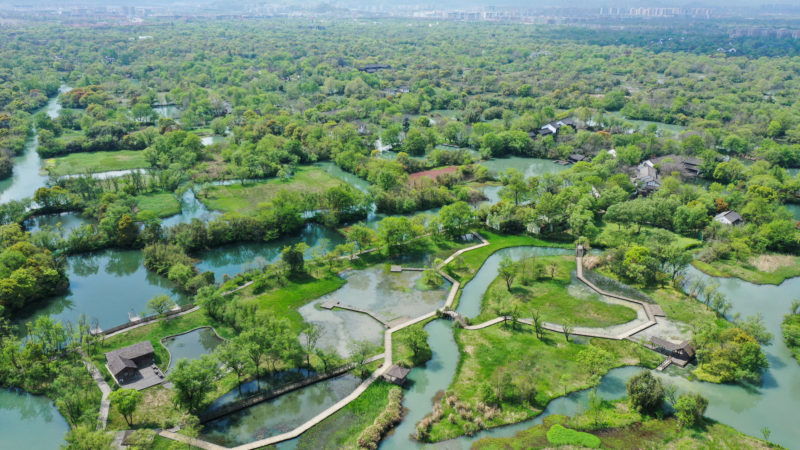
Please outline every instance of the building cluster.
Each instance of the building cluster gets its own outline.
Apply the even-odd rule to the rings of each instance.
[[[775,28],[759,27],[740,27],[732,29],[729,33],[730,38],[749,37],[760,37],[785,38],[800,39],[800,29]]]

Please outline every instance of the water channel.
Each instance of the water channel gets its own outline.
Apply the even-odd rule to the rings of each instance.
[[[7,179],[0,181],[0,203],[6,203],[12,200],[20,200],[24,198],[32,197],[37,189],[45,186],[48,176],[42,169],[41,159],[37,151],[38,145],[38,135],[33,135],[26,143],[23,154],[13,158],[14,167],[12,176]],[[49,117],[55,119],[62,108],[57,97],[52,97],[41,110],[34,112],[45,111]],[[60,93],[70,91],[70,87],[63,85],[58,89]]]
[[[734,313],[745,315],[763,312],[768,329],[775,335],[774,343],[765,348],[772,368],[765,373],[763,387],[749,388],[687,381],[685,370],[673,369],[656,375],[678,386],[681,391],[699,391],[711,401],[706,415],[757,437],[762,426],[770,426],[773,441],[788,446],[800,441],[800,430],[793,421],[800,399],[800,368],[781,340],[780,320],[800,288],[800,277],[776,286],[758,286],[736,279],[720,279],[722,292],[732,301]],[[146,271],[142,265],[141,252],[109,250],[68,258],[69,294],[50,300],[22,322],[47,314],[58,320],[76,321],[81,312],[98,319],[101,327],[106,328],[128,321],[128,312],[140,313],[149,298],[165,293],[181,303],[187,299],[175,293],[167,280]],[[301,423],[352,391],[359,381],[349,376],[343,376],[293,393],[208,425],[203,436],[220,443],[240,443],[286,431]],[[412,383],[403,403],[410,411],[406,418],[381,446],[388,449],[405,448],[414,445],[409,439],[416,423],[432,409],[432,398],[452,381],[458,362],[457,348],[448,321],[434,321],[426,327],[434,358],[425,366],[411,371]],[[66,423],[46,398],[0,390],[0,434],[16,448],[30,447],[25,439],[35,435],[37,447],[56,447],[67,428]],[[313,247],[325,242],[332,247],[344,240],[338,233],[310,223],[299,236],[277,242],[229,246],[204,253],[198,269],[213,271],[219,279],[276,259],[285,244],[303,241]],[[473,317],[479,313],[483,294],[496,275],[499,262],[506,254],[516,260],[529,255],[566,254],[572,250],[519,247],[499,251],[489,258],[472,281],[465,286],[458,309],[464,316]],[[35,137],[29,141],[25,154],[15,159],[14,176],[0,183],[0,202],[29,197],[48,180],[41,172]],[[544,415],[553,413],[572,414],[578,412],[585,401],[586,392],[581,392],[553,401],[539,418],[519,424],[483,432],[472,438],[464,438],[437,444],[436,448],[465,448],[478,438],[490,436],[509,436],[538,422]],[[510,158],[482,163],[494,171],[524,167],[526,177],[566,169],[548,160],[533,160],[529,158]],[[641,369],[623,368],[611,371],[602,381],[598,391],[607,399],[624,395],[624,380]],[[216,213],[207,210],[189,191],[182,198],[183,214],[164,220],[169,225],[197,218],[206,221]],[[83,223],[81,217],[65,214],[32,220],[29,227],[35,229],[61,222],[66,230]],[[366,181],[344,172],[332,163],[319,163],[330,173],[364,190],[368,187]],[[209,351],[197,333],[191,346],[184,343],[188,358]],[[374,300],[354,291],[341,301],[357,306],[359,301],[368,302]],[[331,314],[357,314],[361,323],[374,323],[379,336],[382,326],[358,313],[327,312]],[[44,109],[54,118],[60,106],[55,98]],[[364,284],[375,283],[374,291],[381,284],[367,275]],[[393,312],[389,307],[387,316],[407,314]],[[692,269],[691,275],[707,277]],[[280,446],[292,447],[294,440]],[[381,216],[372,215],[373,222]]]
[[[201,432],[200,437],[220,445],[230,446],[243,444],[290,431],[318,414],[348,395],[360,384],[361,380],[349,374],[345,374],[281,396],[273,400],[261,403],[249,408],[207,423]]]

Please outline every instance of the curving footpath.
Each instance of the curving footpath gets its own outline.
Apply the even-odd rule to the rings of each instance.
[[[584,277],[582,259],[582,248],[579,247],[576,259],[576,275],[578,279],[591,289],[600,295],[617,299],[632,304],[636,307],[641,308],[647,317],[647,322],[635,324],[635,320],[628,323],[632,325],[621,330],[619,325],[608,327],[595,328],[589,327],[572,327],[571,335],[618,340],[622,340],[653,326],[657,324],[654,312],[649,303],[608,292],[601,289]],[[473,325],[464,325],[465,330],[479,330],[513,319],[509,316],[501,316],[482,323]],[[552,332],[563,333],[563,325],[543,321],[542,328]],[[457,313],[451,311],[446,314],[459,322],[465,323],[464,319]],[[533,326],[533,320],[529,318],[520,318],[517,322]]]
[[[452,283],[445,305],[440,308],[385,330],[383,364],[365,380],[349,395],[319,414],[293,430],[285,433],[235,447],[234,450],[248,450],[260,448],[296,438],[309,429],[331,416],[357,398],[373,383],[387,372],[393,365],[392,342],[392,334],[413,325],[436,317],[439,312],[458,320],[462,317],[450,309],[460,288],[460,283],[441,269],[463,253],[490,245],[488,241],[477,233],[472,232],[482,243],[457,251],[436,267],[438,273]],[[576,335],[614,339],[624,339],[637,332],[656,324],[653,314],[644,302],[608,293],[601,290],[583,277],[582,259],[579,255],[576,260],[578,268],[578,278],[597,293],[636,304],[644,309],[648,322],[617,335],[605,334],[602,329],[582,328],[576,327],[571,334]],[[226,448],[203,440],[186,436],[163,429],[159,434],[163,437],[192,445],[205,450],[221,450]],[[483,323],[465,327],[465,329],[474,330],[485,328],[511,319],[501,316]],[[562,325],[543,323],[544,328],[551,331],[562,332]],[[518,319],[519,322],[532,326],[532,319]],[[368,314],[368,311],[358,311]],[[372,249],[360,253],[376,250]]]
[[[460,288],[460,283],[441,270],[445,266],[463,253],[490,245],[488,241],[477,233],[472,232],[482,243],[455,252],[436,268],[437,272],[452,284],[444,306],[438,309],[385,330],[383,364],[365,380],[349,395],[308,421],[291,431],[278,435],[235,447],[234,450],[247,450],[259,448],[275,444],[295,438],[332,415],[356,399],[373,383],[382,376],[391,368],[393,363],[392,344],[392,335],[396,332],[423,321],[436,317],[437,313],[448,313]],[[206,450],[219,450],[227,448],[199,439],[190,437],[166,430],[162,430],[158,435],[172,440],[179,441]],[[377,249],[370,249],[359,253],[368,253]]]
[[[82,357],[84,365],[87,369],[100,390],[102,394],[101,401],[101,405],[99,411],[97,429],[102,430],[106,429],[110,406],[109,396],[112,391],[110,387],[82,348],[78,350]]]

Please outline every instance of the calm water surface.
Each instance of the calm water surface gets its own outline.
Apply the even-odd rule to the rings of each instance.
[[[49,398],[42,396],[37,396],[13,389],[0,389],[0,447],[7,449],[58,449],[63,442],[63,436],[69,429],[67,422],[60,414]]]
[[[262,403],[206,424],[201,433],[202,438],[221,445],[230,446],[243,444],[290,431],[318,414],[348,395],[360,384],[361,380],[351,375],[348,374],[324,381],[284,395],[270,401]]]
[[[216,347],[225,342],[216,335],[216,333],[210,328],[202,328],[177,336],[166,338],[161,341],[170,353],[170,357],[169,368],[173,367],[179,360],[184,359],[192,360],[201,358],[204,355],[212,353]]]
[[[67,275],[70,281],[70,288],[68,294],[43,301],[40,306],[29,316],[20,318],[20,322],[34,321],[40,315],[50,315],[54,320],[69,321],[75,325],[81,314],[86,314],[89,319],[97,319],[101,328],[108,328],[125,323],[129,320],[128,313],[139,314],[146,310],[146,304],[154,296],[164,294],[169,296],[179,303],[184,303],[189,299],[173,291],[173,284],[164,278],[146,270],[143,264],[142,252],[137,250],[107,250],[98,252],[68,257]]]
[[[13,174],[10,178],[0,181],[0,203],[5,203],[11,200],[20,200],[24,198],[32,197],[38,188],[45,186],[48,176],[42,170],[42,162],[37,151],[38,145],[38,135],[34,135],[26,143],[24,153],[20,156],[13,158],[14,169]],[[53,96],[40,111],[44,111],[52,118],[56,118],[61,108],[57,98]],[[72,88],[61,86],[59,92],[66,92]]]

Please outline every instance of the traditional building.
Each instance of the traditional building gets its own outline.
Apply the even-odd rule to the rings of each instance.
[[[722,223],[726,225],[738,225],[744,223],[743,219],[737,212],[733,211],[726,211],[716,215],[714,218],[715,221]]]
[[[393,383],[397,385],[402,386],[405,384],[407,377],[411,370],[397,365],[393,365],[383,376],[386,381]]]
[[[153,364],[154,358],[154,350],[150,341],[145,341],[136,344],[109,352],[105,354],[108,369],[117,381],[121,383],[130,380],[139,374],[139,368]]]

